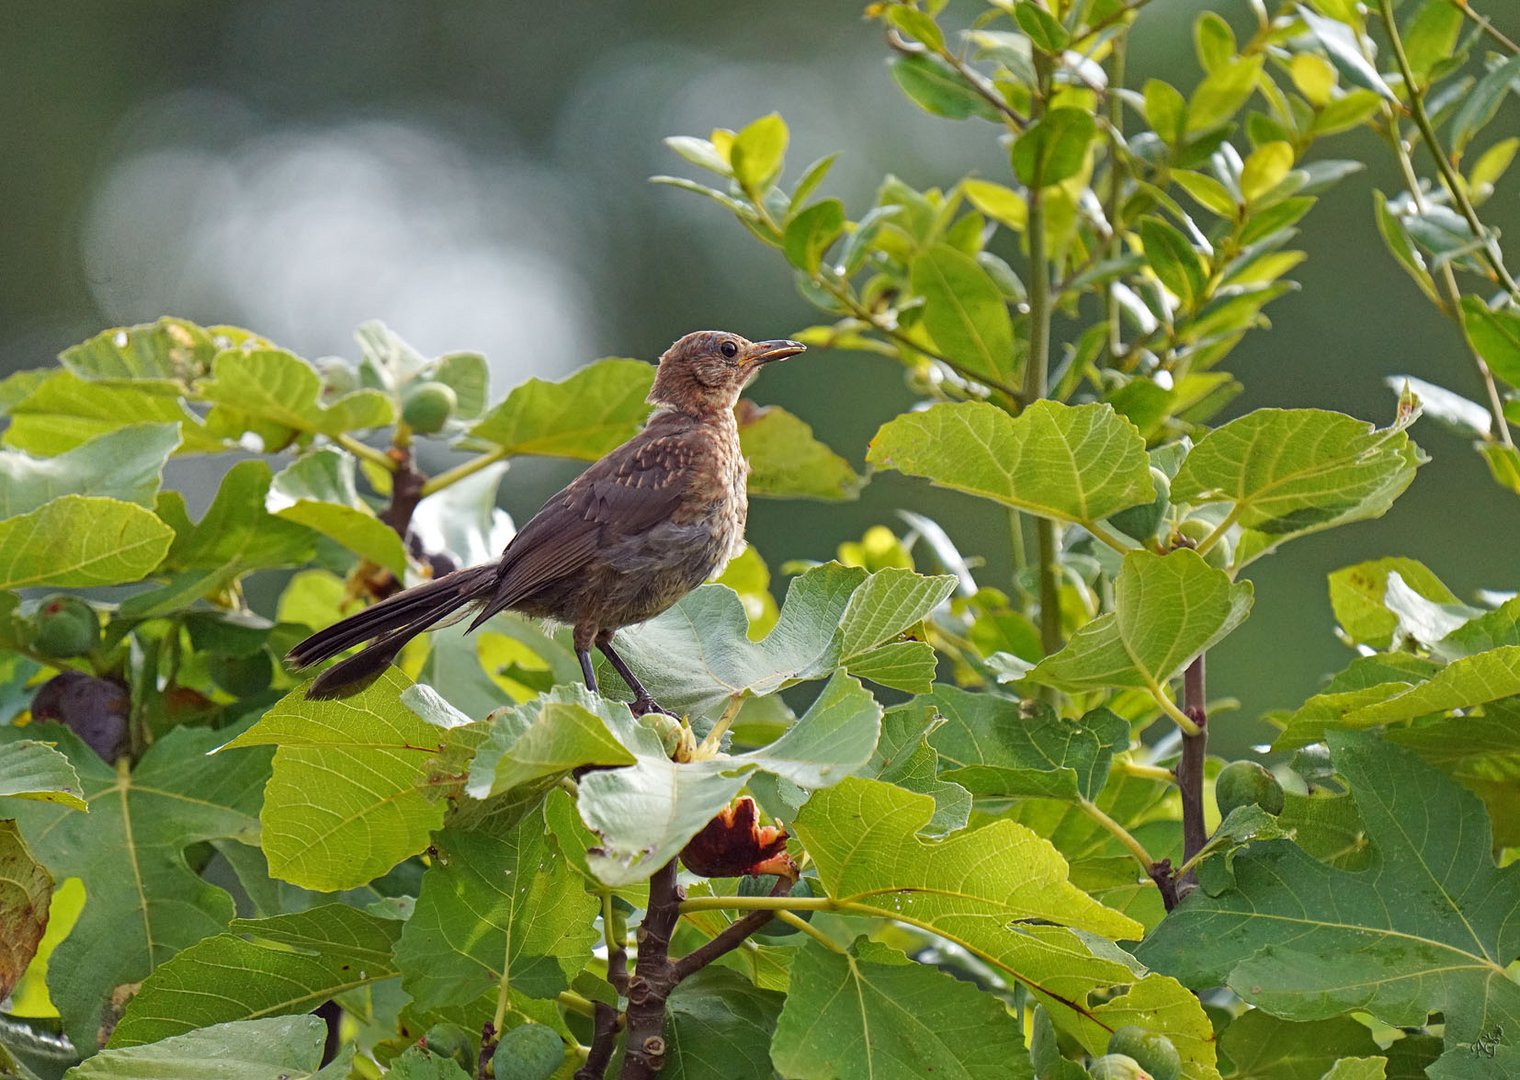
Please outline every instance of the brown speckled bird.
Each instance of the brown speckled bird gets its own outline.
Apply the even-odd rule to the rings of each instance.
[[[661,710],[611,645],[617,629],[657,616],[719,570],[742,549],[747,510],[745,463],[733,411],[741,392],[763,364],[802,353],[806,346],[791,340],[750,341],[726,331],[698,331],[678,339],[661,357],[649,401],[657,406],[641,432],[600,459],[546,503],[509,543],[498,561],[460,570],[404,591],[316,633],[292,649],[287,659],[298,668],[318,663],[374,638],[370,645],[322,673],[306,691],[310,698],[341,697],[359,690],[388,666],[411,637],[478,607],[471,629],[507,609],[572,625],[574,645],[588,688],[597,689],[589,649],[598,647],[633,691],[635,715]]]

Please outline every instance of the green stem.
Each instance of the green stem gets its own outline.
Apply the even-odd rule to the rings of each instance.
[[[594,1016],[595,1011],[593,1002],[581,995],[570,991],[563,991],[556,995],[556,1001],[561,1005],[569,1010],[588,1017]]]
[[[366,444],[346,433],[340,433],[332,437],[333,441],[356,456],[393,472],[397,467],[396,461],[383,451],[377,449]]]
[[[1115,767],[1123,774],[1140,778],[1172,783],[1176,780],[1175,774],[1170,770],[1160,766],[1126,760],[1122,760],[1115,763]]]
[[[1124,827],[1087,799],[1080,799],[1079,805],[1083,812],[1094,821],[1115,836],[1138,862],[1149,876],[1152,872],[1156,862],[1144,846]]]
[[[774,918],[810,936],[830,951],[843,956],[848,952],[833,940],[799,916],[788,910],[783,909],[774,912]]]
[[[432,477],[422,486],[422,496],[425,497],[444,489],[507,457],[510,452],[506,447],[499,447],[477,456]]]
[[[680,903],[681,914],[699,911],[736,909],[743,910],[760,910],[823,911],[834,910],[839,906],[833,899],[825,897],[763,896],[754,897],[744,896],[710,896],[689,898]]]

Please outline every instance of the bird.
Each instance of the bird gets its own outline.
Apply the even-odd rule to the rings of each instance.
[[[497,560],[451,572],[398,593],[305,638],[286,657],[296,670],[320,663],[367,641],[366,647],[322,672],[305,691],[309,699],[345,698],[369,685],[417,634],[475,613],[467,633],[504,610],[568,625],[587,689],[597,692],[591,647],[603,653],[635,697],[629,707],[636,716],[664,711],[612,646],[616,631],[659,615],[720,570],[745,547],[748,465],[742,454],[734,409],[741,393],[764,365],[805,352],[806,345],[790,339],[751,341],[727,331],[707,330],[685,334],[661,355],[648,400],[655,407],[641,431],[599,459],[555,495],[516,533]]]

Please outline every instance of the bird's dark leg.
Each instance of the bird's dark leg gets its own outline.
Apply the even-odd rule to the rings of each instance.
[[[581,667],[586,688],[593,693],[599,692],[590,652],[591,646],[598,636],[595,622],[583,621],[574,625],[572,637],[574,650]]]
[[[630,705],[630,709],[634,716],[641,716],[654,712],[664,713],[668,712],[655,701],[626,663],[612,647],[613,631],[603,631],[597,635],[596,642],[597,647],[607,658],[635,696],[635,700]]]
[[[589,649],[577,648],[575,651],[580,664],[587,689],[594,693],[599,692]]]

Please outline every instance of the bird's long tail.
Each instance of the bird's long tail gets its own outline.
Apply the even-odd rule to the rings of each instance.
[[[287,656],[287,661],[299,669],[338,655],[353,646],[374,639],[366,648],[326,670],[310,685],[305,696],[314,699],[342,697],[358,691],[381,673],[413,637],[489,596],[495,585],[498,567],[493,563],[455,571],[438,579],[408,589],[320,631],[296,645]]]

